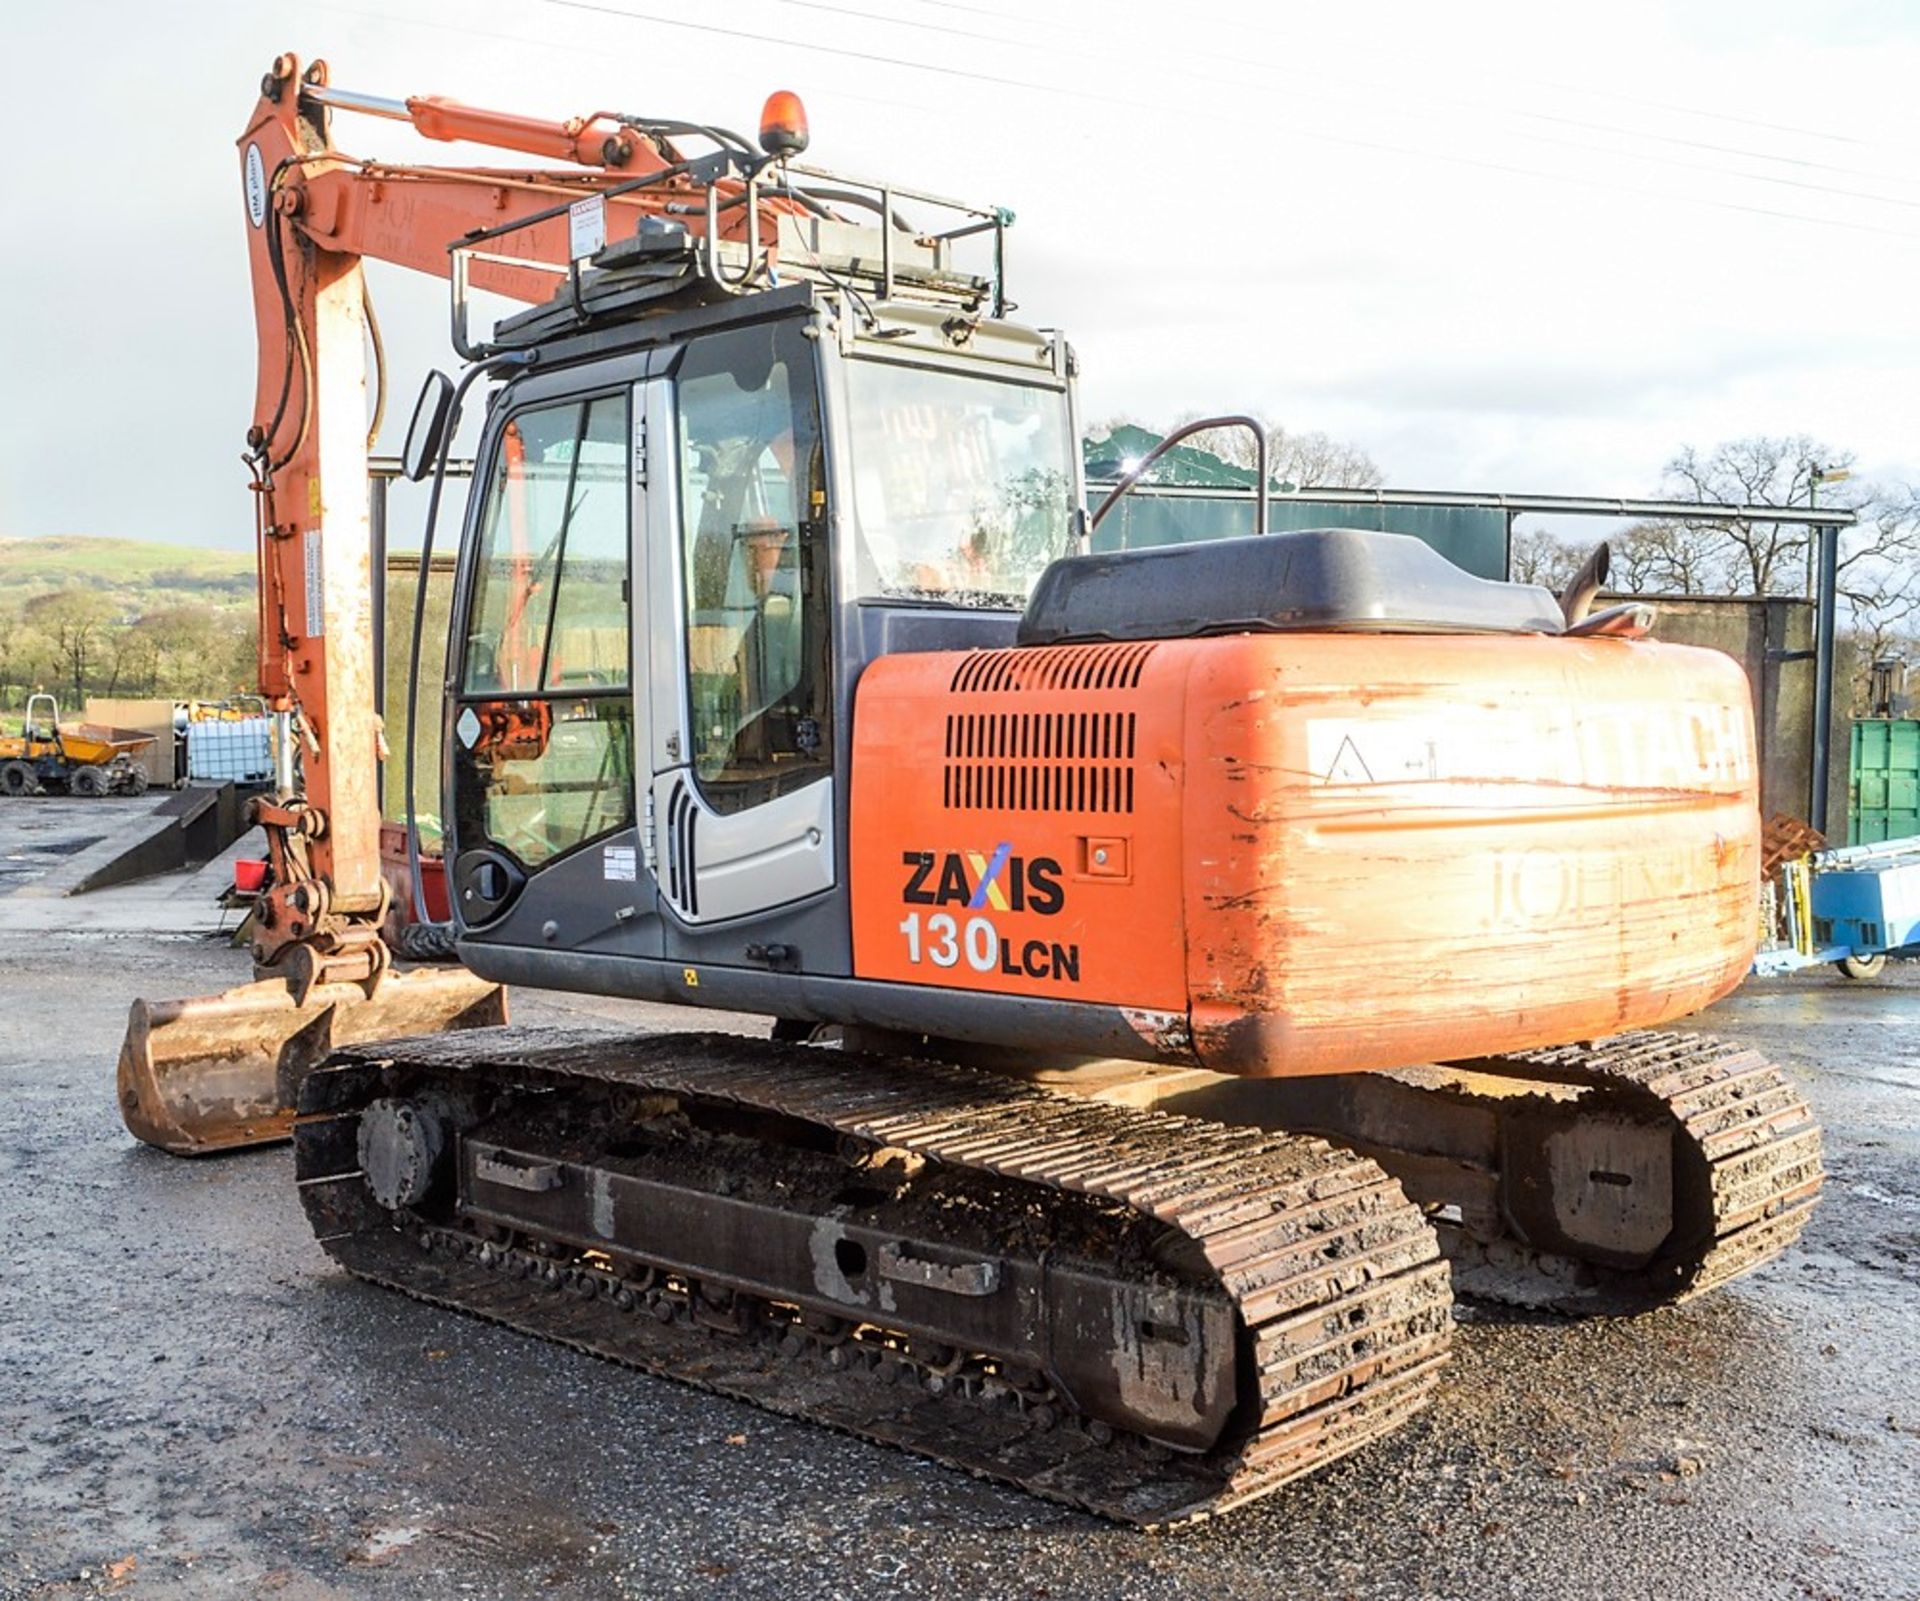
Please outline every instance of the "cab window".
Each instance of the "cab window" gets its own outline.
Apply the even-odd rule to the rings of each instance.
[[[830,765],[825,470],[810,348],[796,322],[713,335],[688,349],[677,375],[682,520],[681,545],[692,763],[703,794],[715,811],[739,811],[820,777]]]
[[[519,691],[624,685],[628,680],[628,579],[629,523],[627,398],[619,395],[520,412],[504,428],[482,516],[482,542],[465,664],[466,689]]]
[[[480,515],[480,540],[453,738],[457,819],[464,848],[485,842],[533,868],[590,840],[632,825],[634,819],[633,714],[629,681],[629,408],[624,393],[523,410],[504,426]]]

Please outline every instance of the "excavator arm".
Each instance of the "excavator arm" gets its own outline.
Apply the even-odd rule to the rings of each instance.
[[[120,1102],[129,1129],[146,1141],[186,1155],[286,1137],[298,1077],[337,1044],[504,1021],[504,992],[459,970],[396,975],[380,931],[389,903],[379,861],[379,765],[387,750],[376,695],[366,458],[385,406],[385,371],[370,413],[368,349],[385,366],[362,265],[369,258],[444,278],[453,273],[456,245],[470,286],[532,304],[566,287],[572,262],[568,207],[599,195],[608,242],[633,236],[645,217],[670,217],[691,236],[749,237],[760,219],[739,202],[746,186],[728,171],[760,159],[737,134],[690,124],[649,122],[608,112],[555,122],[427,97],[392,100],[331,88],[324,62],[275,59],[239,145],[258,346],[257,386],[247,448],[255,500],[259,588],[259,687],[283,729],[277,791],[252,809],[267,838],[272,873],[252,918],[256,983],[191,1001],[136,1002],[120,1062]],[[355,159],[332,145],[334,109],[405,121],[428,140],[472,142],[574,165],[557,171],[405,166]],[[777,95],[761,146],[782,153],[805,146],[796,100]],[[692,133],[722,146],[722,161],[688,159],[672,139]],[[776,196],[757,200],[761,212],[793,204]]]

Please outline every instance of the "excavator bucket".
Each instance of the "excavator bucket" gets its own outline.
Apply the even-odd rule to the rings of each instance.
[[[175,1155],[203,1155],[288,1139],[302,1079],[340,1046],[502,1024],[507,1016],[505,989],[455,967],[387,975],[371,992],[354,983],[316,983],[301,1003],[284,980],[259,981],[207,996],[160,1002],[134,1001],[118,1065],[118,1092],[124,1122],[136,1138]]]

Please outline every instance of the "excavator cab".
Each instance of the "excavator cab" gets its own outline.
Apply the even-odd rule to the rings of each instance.
[[[239,148],[261,349],[255,425],[247,439],[260,523],[261,687],[280,723],[278,793],[255,808],[269,840],[270,878],[251,923],[257,982],[216,996],[135,1004],[119,1065],[119,1104],[132,1133],[175,1154],[199,1154],[286,1137],[301,1080],[339,1046],[503,1022],[506,978],[619,993],[686,994],[704,968],[852,973],[845,886],[849,706],[863,663],[907,643],[1006,643],[1037,572],[1069,547],[1082,519],[1065,343],[1004,325],[1004,212],[788,168],[807,140],[797,100],[774,97],[756,151],[728,130],[611,115],[554,125],[433,99],[401,102],[332,90],[324,64],[277,58]],[[447,277],[466,382],[431,379],[409,429],[405,468],[416,478],[445,450],[466,386],[481,375],[508,380],[490,402],[461,552],[445,677],[444,844],[463,971],[397,973],[379,931],[388,905],[375,844],[382,733],[374,713],[365,450],[347,400],[365,391],[371,319],[359,261],[369,254]],[[566,173],[367,167],[332,146],[336,106],[576,164]],[[470,286],[530,304],[480,341],[467,333]],[[719,148],[690,158],[674,142],[691,133]],[[902,224],[900,206],[922,204],[937,223]]]
[[[949,311],[896,305],[872,328],[844,301],[803,284],[755,297],[757,303],[654,316],[574,349],[560,340],[498,395],[486,423],[460,556],[447,671],[448,857],[463,960],[488,978],[674,998],[771,971],[852,976],[845,868],[851,709],[860,673],[871,659],[900,649],[1009,644],[1028,591],[1049,562],[1077,548],[1081,497],[1065,343],[1002,323],[956,327]]]

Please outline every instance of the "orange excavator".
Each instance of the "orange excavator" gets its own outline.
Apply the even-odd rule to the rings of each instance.
[[[754,143],[720,127],[610,112],[562,123],[334,89],[323,66],[279,58],[240,144],[261,353],[251,454],[260,524],[263,688],[289,729],[252,985],[220,997],[136,1006],[120,1072],[128,1127],[164,1149],[195,1153],[293,1135],[299,1192],[322,1246],[350,1271],[418,1297],[935,1457],[1134,1524],[1169,1527],[1265,1493],[1387,1433],[1430,1397],[1460,1293],[1583,1314],[1631,1312],[1698,1294],[1772,1258],[1800,1233],[1821,1183],[1820,1134],[1796,1088],[1754,1052],[1667,1025],[1731,990],[1755,947],[1759,830],[1749,690],[1727,657],[1654,641],[1643,605],[1592,612],[1603,560],[1565,595],[1469,577],[1416,539],[1350,530],[1261,534],[1198,546],[1094,552],[1083,500],[1072,349],[1008,316],[1005,212],[808,168],[798,101],[775,95]],[[490,384],[455,576],[439,775],[458,971],[399,974],[381,942],[368,556],[365,256],[447,276],[463,378],[430,377],[407,438],[407,471],[438,486],[465,396]],[[772,1038],[505,1027],[507,983],[762,1014]],[[564,163],[544,172],[395,166],[349,158],[330,139],[339,109]],[[470,289],[525,303],[480,337]]]

